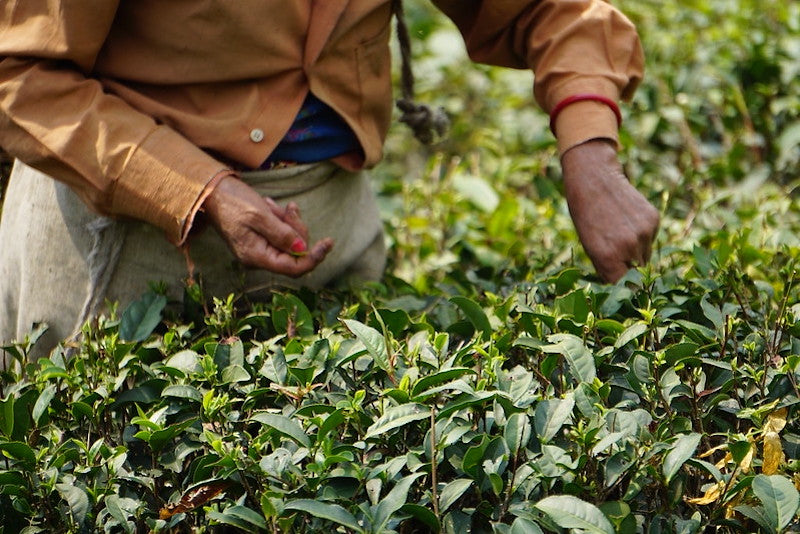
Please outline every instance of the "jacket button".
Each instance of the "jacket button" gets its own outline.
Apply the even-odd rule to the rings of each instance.
[[[262,129],[256,128],[252,130],[251,131],[249,135],[251,140],[256,143],[261,142],[264,138],[264,132]]]

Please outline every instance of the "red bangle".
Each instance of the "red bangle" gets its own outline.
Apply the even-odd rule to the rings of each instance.
[[[614,112],[617,122],[618,128],[622,122],[622,116],[619,107],[615,101],[607,97],[596,94],[575,94],[560,101],[550,112],[550,130],[555,136],[555,124],[558,116],[564,108],[574,103],[582,101],[595,101],[606,105]]]

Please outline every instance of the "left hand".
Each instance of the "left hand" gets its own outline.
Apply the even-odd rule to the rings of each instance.
[[[615,282],[625,274],[629,268],[647,263],[651,254],[651,247],[659,225],[659,214],[655,207],[629,183],[623,172],[614,145],[608,140],[596,139],[573,147],[562,155],[562,165],[565,193],[571,215],[581,242],[599,275],[608,282]]]

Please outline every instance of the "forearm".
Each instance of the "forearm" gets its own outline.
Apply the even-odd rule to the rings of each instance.
[[[12,155],[70,185],[91,208],[106,215],[132,217],[149,222],[165,230],[170,240],[177,243],[185,238],[189,221],[210,181],[223,166],[174,131],[139,112],[117,97],[105,93],[99,82],[85,76],[64,62],[5,57],[0,63],[0,144]]]
[[[507,2],[499,8],[496,3],[483,0],[472,0],[465,5],[464,0],[433,0],[454,21],[464,36],[471,58],[477,61],[516,68],[531,68],[535,74],[534,94],[538,103],[548,113],[561,101],[576,94],[596,94],[614,101],[629,98],[642,78],[643,70],[643,55],[639,39],[633,24],[611,5],[601,0],[530,0],[513,3]],[[617,139],[617,122],[613,112],[606,106],[597,102],[585,101],[571,105],[560,113],[554,129],[557,135],[561,154],[573,146],[594,138]]]

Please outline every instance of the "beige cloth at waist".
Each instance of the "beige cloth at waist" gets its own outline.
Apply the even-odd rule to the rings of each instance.
[[[17,161],[11,175],[0,224],[0,342],[22,339],[38,323],[46,322],[50,327],[34,348],[32,359],[48,354],[57,343],[74,335],[85,321],[103,310],[106,300],[118,301],[124,306],[145,292],[151,282],[165,283],[170,299],[180,300],[188,273],[185,255],[166,240],[162,231],[146,223],[114,220],[91,213],[68,187]],[[311,241],[330,236],[336,243],[327,258],[312,272],[296,280],[261,270],[247,270],[237,263],[223,241],[211,227],[205,228],[190,238],[190,253],[206,297],[249,292],[275,286],[320,288],[333,282],[346,279],[378,280],[384,271],[385,259],[382,226],[374,196],[366,174],[348,172],[330,163],[318,163],[273,170],[246,172],[241,177],[264,196],[270,196],[282,205],[292,200],[299,205],[302,218],[309,228]]]

